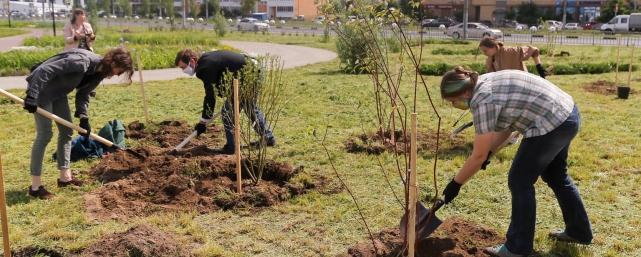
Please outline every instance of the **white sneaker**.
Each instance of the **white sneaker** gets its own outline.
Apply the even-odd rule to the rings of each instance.
[[[489,247],[485,249],[486,253],[490,254],[491,256],[500,257],[524,257],[525,255],[514,254],[509,251],[505,246],[503,243],[502,245],[501,245],[494,247]]]

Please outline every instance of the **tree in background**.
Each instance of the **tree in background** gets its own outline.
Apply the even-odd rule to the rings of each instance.
[[[100,0],[96,2],[97,4],[97,8],[106,12],[110,12],[108,13],[111,14],[110,1],[108,0]]]
[[[519,5],[517,9],[518,11],[516,15],[517,19],[518,22],[530,25],[538,24],[538,20],[541,16],[542,14],[536,4],[529,2],[531,3],[523,3]]]
[[[142,0],[141,3],[141,7],[139,11],[141,16],[149,18],[151,13],[151,5],[150,0]]]
[[[132,15],[132,8],[131,4],[129,0],[119,0],[119,2],[118,4],[122,12],[122,15],[125,16],[131,17]]]
[[[198,14],[199,8],[199,7],[196,3],[196,2],[192,0],[193,1],[189,1],[189,7],[190,11],[189,16],[196,18]]]
[[[95,34],[98,30],[98,17],[97,12],[98,10],[96,0],[86,0],[86,10],[88,14],[88,21],[92,26],[92,28]]]
[[[174,1],[172,0],[162,0],[164,1],[163,3],[165,7],[166,12],[165,16],[169,17],[171,26],[173,29],[174,25],[175,14],[174,5]]]
[[[221,12],[220,3],[218,0],[206,0],[201,2],[200,11],[198,16],[201,17],[206,17],[206,8],[208,8],[208,13],[210,17],[214,16]]]
[[[243,15],[247,15],[251,14],[254,9],[256,4],[256,0],[242,0],[241,3],[241,12]]]
[[[599,17],[598,16],[598,21],[601,22],[607,22],[611,19],[616,15],[625,14],[629,14],[630,10],[628,4],[623,0],[609,0],[603,8]],[[615,15],[615,13],[617,5],[618,5],[618,10]]]
[[[414,20],[421,20],[425,18],[426,18],[427,13],[424,7],[421,3],[421,1],[415,0],[399,0],[398,2],[398,6],[403,14],[413,19]],[[388,7],[395,7],[390,4],[389,3]]]

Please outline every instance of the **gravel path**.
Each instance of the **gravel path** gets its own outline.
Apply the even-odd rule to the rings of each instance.
[[[284,62],[284,69],[293,68],[310,64],[329,61],[337,57],[336,53],[327,50],[308,47],[267,43],[232,41],[222,41],[221,43],[241,50],[248,53],[262,55],[267,54],[280,56]],[[170,69],[148,70],[143,70],[143,77],[144,81],[171,80],[179,78],[189,77],[177,68],[168,68]],[[25,80],[26,76],[12,76],[10,77],[0,77],[0,88],[5,89],[22,88],[26,88],[27,85]],[[22,38],[19,40],[13,39],[4,41],[0,40],[0,49],[11,48],[11,46],[19,46],[25,35],[17,36]],[[117,77],[104,80],[102,84],[115,84],[122,83],[122,79]],[[132,77],[132,81],[140,81],[137,72]],[[13,42],[19,45],[10,45]]]

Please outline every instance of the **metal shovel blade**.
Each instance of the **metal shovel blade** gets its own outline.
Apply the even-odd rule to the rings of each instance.
[[[416,212],[416,240],[419,241],[428,237],[443,223],[436,215],[435,212],[443,206],[444,202],[441,200],[437,200],[435,208],[431,210],[427,208],[421,203],[417,201]],[[407,216],[405,213],[402,218],[400,223],[400,227],[401,235],[405,235],[407,227]]]

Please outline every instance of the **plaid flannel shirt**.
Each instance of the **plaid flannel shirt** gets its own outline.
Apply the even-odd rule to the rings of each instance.
[[[507,130],[520,132],[526,138],[544,135],[555,129],[569,117],[574,107],[573,98],[549,81],[529,73],[516,70],[504,70],[485,74],[480,76],[474,91],[470,104],[476,133],[481,134],[492,132],[498,132]]]

